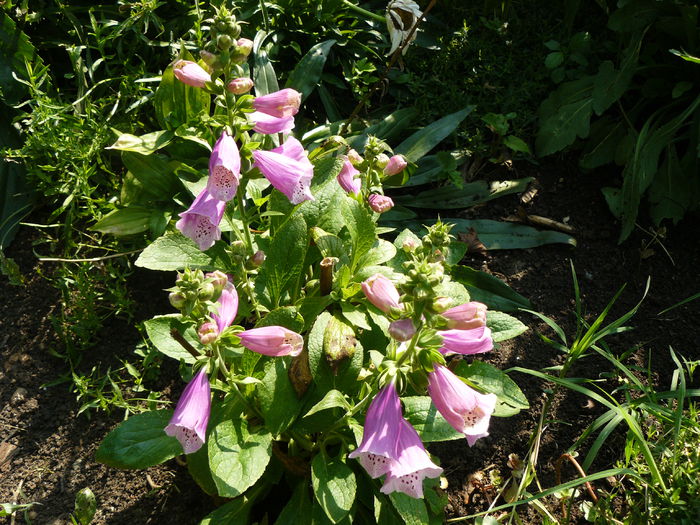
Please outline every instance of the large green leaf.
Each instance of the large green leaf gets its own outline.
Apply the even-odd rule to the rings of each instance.
[[[473,110],[474,106],[468,106],[461,110],[446,116],[434,122],[418,131],[403,141],[400,145],[395,148],[395,153],[402,154],[411,162],[416,162],[436,146],[456,129],[462,121]]]
[[[489,310],[487,314],[487,326],[491,329],[494,342],[499,342],[516,337],[528,330],[528,327],[516,318],[505,313],[494,310]]]
[[[124,469],[142,469],[162,463],[182,453],[182,447],[176,438],[166,435],[164,430],[173,414],[172,409],[146,412],[132,416],[107,435],[94,456],[97,461],[113,467]]]
[[[313,46],[301,60],[297,64],[290,74],[285,87],[293,88],[302,93],[302,101],[308,97],[318,84],[331,48],[337,42],[334,40],[326,40]]]
[[[266,364],[264,377],[257,389],[258,398],[266,426],[274,435],[278,435],[288,428],[295,420],[303,405],[303,401],[298,398],[289,378],[289,365],[287,359],[277,358],[270,361]]]
[[[312,483],[316,499],[323,509],[330,520],[334,523],[338,523],[349,514],[356,497],[357,484],[354,472],[339,458],[329,458],[323,453],[317,453],[312,462]]]
[[[277,307],[286,291],[293,293],[300,287],[299,279],[303,269],[303,265],[308,245],[308,235],[307,226],[301,214],[295,213],[275,233],[269,248],[258,279],[257,288],[264,286],[269,298],[269,307]]]
[[[205,90],[187,85],[175,78],[171,64],[163,73],[160,83],[154,96],[154,107],[157,119],[162,128],[168,130],[174,130],[182,125],[199,118],[201,114],[209,114],[211,96]],[[193,60],[191,54],[185,50],[181,54],[181,59]]]
[[[149,155],[166,146],[172,141],[175,136],[175,132],[168,130],[162,130],[138,136],[126,133],[120,134],[115,143],[105,149],[111,149],[135,152],[144,155]]]
[[[28,78],[27,68],[29,65],[36,75],[43,67],[43,63],[27,35],[18,28],[10,16],[3,11],[0,16],[0,101],[12,106],[20,103],[28,94],[27,86],[16,79],[14,75],[23,80]],[[7,112],[7,108],[3,108],[2,112]]]
[[[152,242],[140,255],[135,264],[149,269],[166,271],[175,270],[182,270],[187,267],[191,269],[199,269],[207,271],[211,271],[225,266],[224,261],[225,255],[221,249],[216,245],[205,252],[201,251],[193,242],[178,232],[169,232]]]
[[[138,181],[142,183],[144,190],[154,196],[155,198],[164,200],[170,197],[178,190],[179,180],[174,174],[177,163],[167,162],[163,157],[156,154],[145,155],[131,151],[122,151],[122,161],[129,171]]]
[[[183,360],[187,363],[195,363],[195,358],[176,341],[171,335],[171,331],[175,330],[181,334],[193,347],[203,350],[195,329],[192,325],[182,322],[180,314],[171,314],[167,315],[157,316],[144,322],[144,326],[151,342],[156,348],[160,352],[178,361]]]
[[[251,432],[246,421],[238,418],[234,420],[225,420],[216,425],[210,432],[208,442],[209,462],[212,475],[220,496],[224,497],[233,498],[242,494],[262,476],[270,460],[271,455],[272,435],[265,429],[261,427]]]
[[[276,74],[268,56],[268,50],[269,46],[263,47],[264,42],[270,34],[260,29],[254,37],[253,50],[253,79],[255,86],[255,91],[257,96],[265,95],[273,92],[279,90]]]
[[[419,434],[423,442],[432,442],[453,440],[463,438],[464,434],[456,431],[444,418],[437,410],[433,404],[430,396],[408,396],[402,398],[404,406],[404,417],[409,421]]]
[[[527,299],[510,288],[507,284],[495,277],[484,272],[478,271],[466,266],[455,266],[452,271],[453,278],[464,285],[468,290],[472,300],[481,302],[485,304],[490,308],[494,310],[509,312],[515,311],[521,308],[531,308],[531,304]]]
[[[412,122],[416,117],[419,111],[414,107],[410,107],[397,110],[383,118],[383,119],[369,126],[359,135],[352,136],[347,139],[349,145],[358,151],[362,151],[366,143],[368,136],[373,135],[381,138],[390,143],[397,139]]]
[[[242,496],[224,504],[206,516],[198,525],[239,525],[248,523],[249,515],[256,500]]]
[[[497,181],[489,183],[482,181],[466,184],[460,189],[450,185],[432,189],[413,195],[406,195],[394,198],[395,202],[411,207],[441,209],[463,209],[481,203],[487,202],[493,199],[510,194],[523,192],[532,179],[529,177],[511,181]]]
[[[138,205],[129,205],[129,206],[111,211],[90,228],[94,230],[119,236],[126,235],[130,235],[147,231],[149,229],[154,210],[150,207]]]
[[[353,199],[345,199],[340,210],[346,226],[350,234],[353,248],[351,256],[352,262],[350,267],[354,270],[362,257],[370,250],[377,240],[377,236],[374,222],[366,207]]]
[[[427,507],[422,499],[413,498],[401,492],[393,492],[388,496],[397,511],[403,519],[405,525],[426,525],[430,523]]]
[[[274,523],[274,525],[312,525],[311,516],[313,503],[310,497],[306,480],[305,479],[298,483],[292,495]]]

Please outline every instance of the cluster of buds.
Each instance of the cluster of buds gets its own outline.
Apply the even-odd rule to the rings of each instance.
[[[207,305],[217,301],[228,282],[228,276],[222,272],[218,271],[205,274],[200,270],[186,270],[178,275],[175,286],[169,289],[169,300],[172,306],[180,311],[183,315],[196,317],[204,315],[208,310]]]

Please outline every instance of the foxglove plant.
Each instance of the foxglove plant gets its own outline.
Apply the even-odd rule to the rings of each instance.
[[[191,473],[207,492],[229,500],[242,515],[278,484],[291,483],[285,490],[305,499],[312,489],[315,497],[301,503],[318,505],[332,523],[352,522],[357,514],[404,516],[406,499],[386,496],[398,492],[419,499],[434,489],[442,470],[423,443],[464,436],[470,445],[487,434],[496,403],[491,384],[471,380],[467,362],[495,347],[486,305],[471,301],[467,288],[451,277],[451,269],[463,250],[450,234],[450,226],[437,221],[421,239],[405,229],[393,243],[379,237],[379,216],[394,207],[383,186],[389,178],[392,185],[409,175],[409,162],[378,137],[367,136],[361,141],[335,136],[307,149],[293,134],[303,95],[292,86],[266,94],[267,82],[253,86],[247,63],[254,41],[241,37],[241,25],[224,6],[205,25],[210,31],[198,65],[185,50],[172,69],[179,89],[159,90],[159,98],[183,92],[189,99],[163,102],[187,108],[189,120],[177,123],[177,111],[163,119],[178,132],[158,135],[189,152],[193,143],[210,146],[209,170],[197,179],[200,163],[181,158],[167,166],[177,166],[177,202],[187,201],[186,190],[197,192],[190,208],[181,212],[174,228],[152,243],[139,258],[139,266],[179,271],[168,298],[178,313],[158,316],[144,324],[155,348],[178,361],[183,377],[195,371],[174,412],[153,411],[133,416],[109,435],[96,457],[114,466],[140,468],[162,462],[181,452],[204,451],[187,458]],[[362,483],[379,507],[365,508],[367,498],[355,498]],[[439,522],[439,512],[418,500],[413,506]],[[333,479],[344,479],[343,495],[332,493]],[[509,317],[499,313],[497,328],[507,325]],[[216,510],[208,521],[221,519]],[[481,374],[489,365],[479,362]]]

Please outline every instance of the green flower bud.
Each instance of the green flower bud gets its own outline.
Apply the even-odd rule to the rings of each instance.
[[[180,310],[184,307],[187,301],[185,296],[178,292],[171,292],[168,297],[170,303],[175,309]]]
[[[227,50],[231,47],[233,43],[233,39],[228,34],[222,34],[217,37],[216,44],[219,49],[223,51]]]
[[[210,282],[206,282],[201,284],[197,295],[198,299],[205,301],[210,300],[214,297],[216,291],[214,285]]]

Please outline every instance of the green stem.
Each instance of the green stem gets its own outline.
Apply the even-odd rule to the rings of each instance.
[[[265,30],[265,31],[269,33],[270,29],[270,24],[266,5],[265,4],[265,0],[260,0],[259,4],[260,6],[264,24]]]
[[[242,224],[243,224],[243,232],[245,240],[248,250],[248,255],[251,256],[253,255],[253,244],[252,239],[250,235],[250,231],[246,216],[242,193],[245,191],[245,185],[241,185],[241,186],[236,193],[236,197]]]
[[[348,8],[366,16],[367,17],[383,23],[385,22],[385,17],[369,11],[362,8],[354,4],[348,0],[343,0],[343,2]]]
[[[256,297],[253,284],[250,279],[247,271],[243,262],[241,262],[240,266],[240,270],[242,277],[243,275],[245,289],[247,294],[255,313],[257,320],[261,319],[260,307]]]

